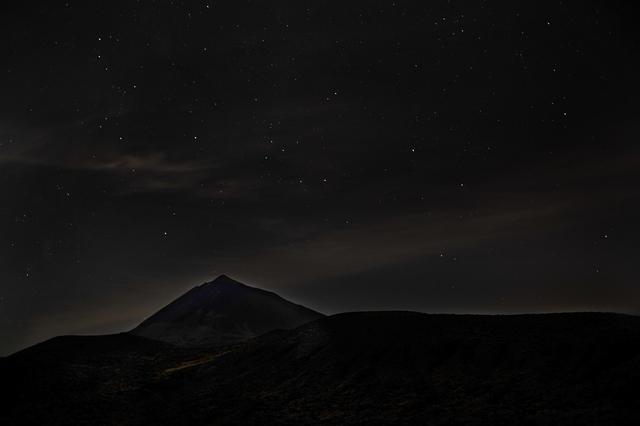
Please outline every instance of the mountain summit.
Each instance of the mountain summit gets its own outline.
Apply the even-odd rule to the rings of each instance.
[[[224,344],[244,340],[277,329],[289,329],[320,318],[324,315],[286,300],[274,293],[246,285],[232,279],[224,274],[212,281],[195,287],[147,319],[130,332],[135,335],[183,346],[202,346]]]

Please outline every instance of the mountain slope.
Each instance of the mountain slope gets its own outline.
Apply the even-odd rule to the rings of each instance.
[[[215,348],[180,348],[140,339],[130,340],[120,336],[62,338],[0,360],[0,376],[10,393],[0,404],[0,424],[209,425],[328,425],[390,424],[455,425],[515,424],[530,425],[640,425],[640,411],[635,394],[640,375],[640,317],[611,314],[563,314],[506,316],[432,315],[404,312],[369,312],[341,314],[317,320],[292,330],[280,330],[228,346]]]
[[[407,312],[372,312],[335,315],[290,331],[273,333],[247,341],[213,361],[177,371],[171,378],[172,383],[192,386],[203,402],[215,396],[207,389],[221,389],[225,399],[217,403],[218,415],[230,422],[241,424],[247,417],[258,424],[261,418],[275,424],[459,424],[470,425],[493,424],[640,424],[640,415],[635,388],[640,376],[640,318],[613,314],[567,314],[500,316],[452,315],[430,315]],[[194,414],[194,422],[207,422],[209,414]],[[175,404],[187,403],[179,398]]]
[[[243,340],[277,329],[290,329],[324,316],[306,307],[289,302],[274,293],[242,284],[222,274],[213,281],[194,288],[146,320],[133,330],[132,334],[181,346],[205,346],[225,344]]]
[[[128,407],[136,402],[132,396],[148,385],[150,374],[160,365],[175,362],[173,356],[181,357],[171,345],[128,334],[123,333],[113,335],[91,336],[62,336],[53,338],[11,355],[0,361],[0,375],[3,389],[11,394],[0,402],[0,425],[104,424],[103,417],[108,419],[108,424],[129,424],[132,420],[142,425],[148,414],[145,410],[137,411]]]

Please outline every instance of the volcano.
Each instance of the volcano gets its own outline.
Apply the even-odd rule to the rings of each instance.
[[[130,332],[131,334],[180,346],[192,347],[221,345],[240,341],[279,329],[291,329],[308,322],[322,318],[324,315],[305,307],[288,301],[274,293],[243,284],[222,274],[213,281],[195,287],[144,321]]]

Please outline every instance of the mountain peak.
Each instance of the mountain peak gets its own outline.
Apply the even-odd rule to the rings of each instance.
[[[227,275],[225,274],[221,274],[212,281],[211,281],[212,283],[219,282],[227,281],[231,281],[235,283],[239,283],[238,282],[234,280]]]
[[[191,289],[189,292],[181,297],[184,297],[190,294],[194,297],[205,298],[218,297],[222,294],[240,294],[248,291],[267,292],[264,290],[246,285],[224,274],[217,276],[214,280],[204,283]]]
[[[236,286],[249,287],[244,284],[238,281],[231,278],[225,274],[221,274],[213,280],[204,284],[203,285],[203,286],[214,285],[229,285]]]
[[[272,292],[246,285],[223,274],[211,281],[195,287],[147,319],[131,332],[136,335],[184,346],[198,346],[224,344],[239,341],[277,329],[289,329],[320,318],[324,315],[286,300]]]

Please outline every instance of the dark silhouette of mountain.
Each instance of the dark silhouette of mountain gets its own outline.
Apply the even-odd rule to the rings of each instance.
[[[245,285],[230,278],[222,275],[211,282],[195,287],[153,315],[130,332],[135,335],[183,346],[207,346],[225,344],[243,340],[277,329],[289,329],[320,318],[324,315],[302,306],[290,302],[274,293]]]
[[[532,425],[640,425],[640,412],[636,390],[640,374],[640,317],[593,313],[503,316],[433,315],[403,312],[342,313],[308,323],[292,330],[280,330],[220,348],[182,348],[125,334],[99,337],[67,337],[54,339],[0,360],[2,387],[9,391],[0,410],[0,424],[99,424],[252,425],[359,424],[484,425],[507,424]]]

